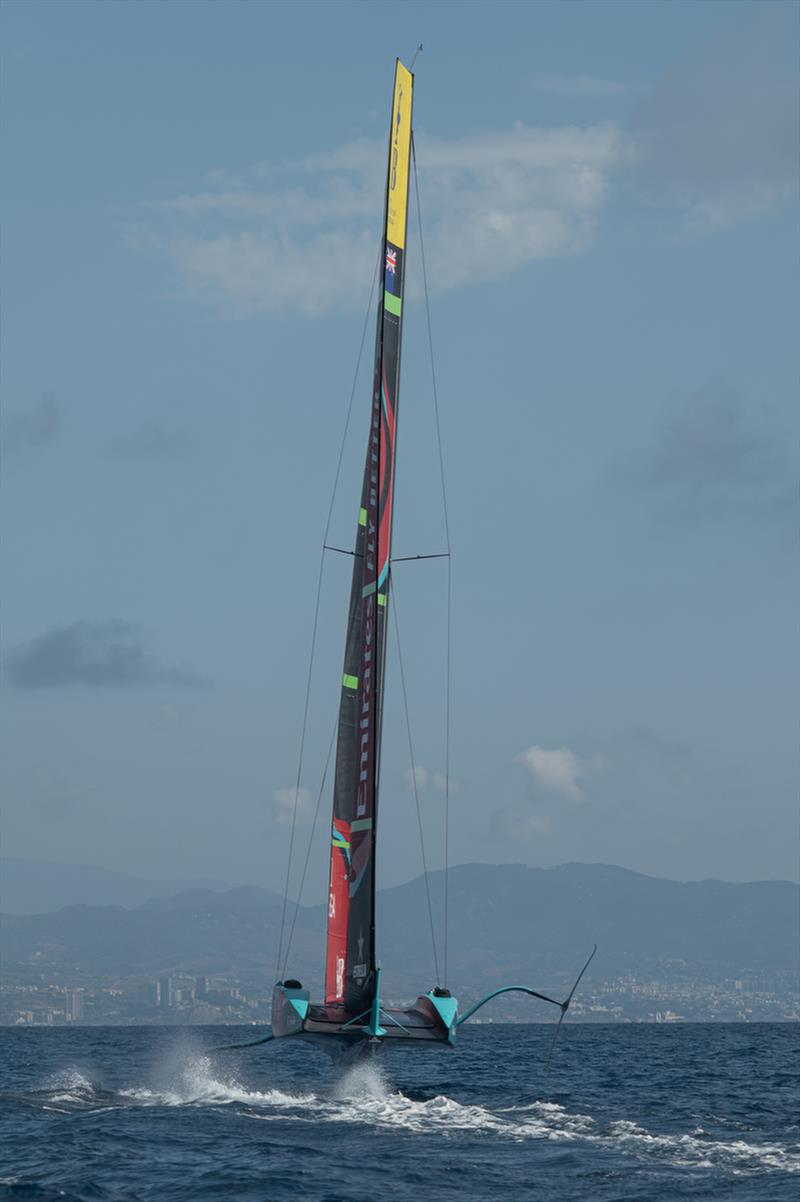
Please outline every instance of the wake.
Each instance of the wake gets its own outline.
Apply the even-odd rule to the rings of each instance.
[[[43,1088],[18,1099],[51,1111],[97,1113],[107,1109],[130,1107],[237,1107],[244,1118],[265,1122],[337,1123],[416,1135],[455,1136],[517,1141],[545,1140],[598,1146],[637,1158],[685,1167],[721,1169],[736,1173],[775,1171],[800,1173],[800,1146],[715,1139],[698,1127],[690,1133],[668,1134],[652,1132],[627,1119],[605,1120],[567,1110],[563,1105],[543,1101],[497,1109],[459,1102],[444,1095],[414,1100],[393,1086],[377,1063],[356,1064],[326,1089],[293,1093],[278,1089],[255,1090],[239,1080],[233,1072],[224,1072],[209,1056],[176,1052],[159,1070],[152,1084],[107,1090],[79,1069],[70,1069],[49,1080]]]

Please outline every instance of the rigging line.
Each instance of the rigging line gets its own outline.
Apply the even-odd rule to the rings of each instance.
[[[311,854],[316,828],[330,764],[338,722],[338,713],[337,713],[330,739],[310,833],[293,916],[288,938],[281,976],[285,976],[298,915]]]
[[[390,561],[391,563],[444,558],[449,558],[449,551],[444,553],[422,554],[400,557],[391,556]],[[349,550],[333,546],[325,543],[323,549],[354,557],[363,558],[363,553]]]
[[[382,236],[379,242],[378,251],[362,328],[356,365],[351,388],[343,433],[339,451],[334,481],[323,539],[323,544],[327,543],[335,500],[352,412],[353,405],[364,347],[378,274],[383,251],[383,241]]]
[[[424,554],[411,556],[399,557],[391,557],[391,563],[423,560],[449,558],[449,552],[444,553]]]
[[[361,553],[336,547],[325,543],[323,546],[323,550],[329,550],[353,557],[363,558],[363,553]]]
[[[422,862],[429,918],[435,972],[437,987],[440,982],[439,968],[429,879],[425,849],[423,827],[417,786],[414,756],[403,662],[400,642],[396,585],[392,583],[393,603],[391,607],[392,611],[400,672],[402,693],[406,724],[411,768],[411,780],[415,802],[418,824]]]
[[[445,865],[443,918],[444,922],[444,983],[447,987],[448,976],[449,892],[449,804],[450,782],[451,662],[452,563],[448,553],[447,564],[447,590],[446,647],[446,707],[445,726],[446,730],[445,743],[445,817],[444,844],[444,861]]]
[[[450,540],[448,511],[445,482],[444,461],[442,445],[437,383],[435,365],[426,263],[418,176],[414,134],[412,129],[411,136],[411,147],[413,164],[421,259],[425,300],[426,319],[433,388],[434,407],[442,496],[443,512],[447,547],[450,552]]]
[[[443,915],[444,923],[443,959],[444,965],[444,984],[447,985],[448,973],[449,911],[449,802],[450,780],[451,694],[451,638],[452,604],[452,560],[439,405],[432,331],[419,185],[413,128],[411,134],[411,145],[423,281],[437,441],[447,553],[446,644],[445,759],[445,797],[444,858],[445,866]]]
[[[276,965],[276,980],[279,976],[282,958],[291,871],[296,830],[298,801],[307,729],[311,686],[318,625],[325,556],[325,544],[328,537],[357,384],[372,303],[379,271],[383,247],[381,238],[378,249],[364,320],[339,452],[320,554],[310,652],[305,694],[304,708],[298,757],[298,762],[284,890],[278,953]]]

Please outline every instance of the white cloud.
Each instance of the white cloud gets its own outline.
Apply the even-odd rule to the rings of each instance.
[[[355,141],[290,164],[259,163],[240,178],[214,174],[200,190],[146,206],[149,224],[138,240],[167,256],[194,289],[228,300],[241,313],[293,310],[317,315],[335,306],[362,305],[375,262],[383,185],[385,139]],[[535,260],[577,253],[589,244],[606,201],[611,170],[630,156],[624,140],[613,123],[585,127],[533,128],[519,122],[509,130],[453,139],[417,138],[431,287],[442,289],[506,276]]]
[[[432,778],[435,789],[440,793],[444,794],[447,788],[448,782],[448,778],[443,773],[434,773]],[[450,777],[449,780],[449,794],[451,795],[459,793],[461,788],[459,782]]]
[[[596,97],[623,94],[626,90],[625,85],[619,82],[582,73],[557,73],[535,72],[531,78],[533,89],[539,93],[568,97]]]
[[[548,834],[552,829],[552,824],[550,818],[544,815],[538,815],[534,814],[523,817],[517,820],[514,825],[514,830],[517,832],[522,831],[523,834]]]
[[[431,771],[423,765],[415,765],[413,769],[407,769],[404,775],[408,788],[413,789],[415,781],[417,790],[421,790],[431,784],[438,793],[444,795],[447,789],[447,778],[443,773]],[[459,782],[450,777],[449,784],[449,795],[460,793],[460,786]]]
[[[537,785],[546,792],[559,795],[573,801],[583,800],[583,792],[579,782],[586,772],[575,753],[567,748],[547,749],[534,745],[515,757],[515,762],[521,763],[528,769]]]
[[[423,766],[419,765],[415,765],[412,770],[410,767],[405,773],[405,778],[409,788],[413,790],[416,786],[417,791],[423,788],[429,783],[430,775],[427,769]]]
[[[275,790],[273,794],[276,821],[281,825],[291,825],[296,795],[297,801],[297,821],[304,821],[309,816],[312,798],[309,790],[301,785],[297,792],[294,787],[282,787]]]
[[[726,24],[672,67],[640,102],[626,131],[611,122],[541,128],[518,122],[509,128],[448,139],[417,136],[430,286],[440,291],[506,277],[537,260],[578,254],[592,242],[621,168],[636,167],[622,182],[630,197],[632,180],[698,231],[712,230],[748,216],[771,212],[797,191],[798,106],[796,60],[797,6],[761,3]],[[127,229],[130,242],[164,257],[194,291],[242,315],[290,311],[312,314],[363,306],[375,265],[385,177],[385,138],[359,139],[287,162],[267,161],[239,170],[214,169],[183,194],[147,203]],[[534,89],[554,95],[600,98],[625,91],[619,82],[581,73],[538,73],[530,81]],[[412,186],[409,294],[414,295],[419,274]]]

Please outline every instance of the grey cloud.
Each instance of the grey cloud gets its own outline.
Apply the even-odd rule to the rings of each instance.
[[[3,422],[3,452],[5,456],[11,456],[29,448],[34,449],[41,448],[51,444],[57,439],[61,431],[61,419],[58,407],[54,397],[48,393],[28,412],[12,414]]]
[[[796,56],[798,10],[796,5],[763,3],[726,21],[706,43],[679,62],[640,106],[631,125],[643,183],[660,198],[666,197],[685,208],[692,223],[705,229],[723,226],[740,217],[769,210],[784,197],[796,192],[798,184],[798,148],[800,144],[800,110]]]
[[[112,454],[116,457],[137,462],[145,462],[155,460],[170,460],[181,456],[189,448],[190,440],[184,432],[166,429],[156,422],[148,422],[142,424],[138,429],[114,439],[111,445]]]
[[[698,748],[689,744],[665,737],[642,726],[626,729],[610,737],[598,746],[594,759],[599,777],[614,788],[626,784],[633,787],[630,792],[646,792],[648,782],[657,773],[660,786],[674,794],[699,789],[707,776],[707,767]]]
[[[134,624],[118,620],[105,622],[79,621],[67,626],[52,629],[10,650],[5,656],[5,669],[11,684],[18,689],[53,688],[76,686],[125,689],[153,686],[197,687],[206,682],[189,668],[161,664],[147,647],[140,629]]]
[[[620,466],[619,477],[626,485],[645,490],[663,503],[674,515],[691,517],[748,516],[761,520],[790,516],[797,488],[796,468],[786,451],[783,433],[772,425],[768,414],[746,409],[736,391],[721,378],[707,382],[685,401],[664,412],[651,444],[638,450]]]

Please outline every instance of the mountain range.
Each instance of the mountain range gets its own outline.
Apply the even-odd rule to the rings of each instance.
[[[675,972],[707,981],[756,973],[783,973],[795,970],[800,939],[800,886],[786,881],[731,883],[718,881],[674,882],[603,864],[569,864],[546,869],[515,865],[466,864],[452,868],[449,875],[449,982],[454,989],[490,987],[500,979],[567,981],[596,942],[600,950],[592,972],[598,975]],[[169,972],[235,975],[243,980],[273,980],[282,911],[282,896],[257,887],[224,888],[198,884],[173,894],[150,897],[131,905],[69,905],[54,913],[5,915],[1,921],[5,968],[35,963],[60,971],[109,978],[153,977]],[[432,984],[438,975],[434,967],[425,881],[422,877],[379,893],[378,932],[387,988],[404,995]],[[298,908],[287,971],[313,985],[320,981],[326,910],[316,906]],[[434,872],[429,879],[437,955],[442,960],[443,873]]]
[[[18,915],[48,913],[72,905],[117,905],[134,908],[151,898],[170,896],[182,891],[198,888],[217,891],[229,889],[230,885],[208,878],[180,880],[151,880],[103,868],[47,861],[37,861],[13,857],[1,857],[0,862],[0,913]]]

